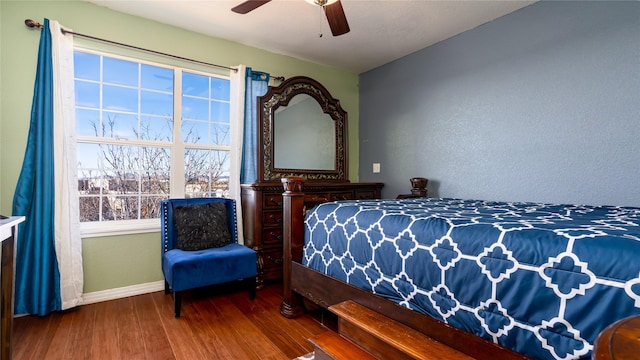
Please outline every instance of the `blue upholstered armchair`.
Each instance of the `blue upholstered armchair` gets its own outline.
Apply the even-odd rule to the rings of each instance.
[[[247,286],[251,300],[255,298],[256,260],[257,256],[255,251],[238,243],[236,209],[236,205],[234,199],[216,198],[190,198],[188,199],[170,199],[161,201],[161,235],[163,240],[162,257],[162,269],[165,279],[165,294],[173,290],[174,296],[175,318],[180,316],[182,292],[186,290],[243,279]]]

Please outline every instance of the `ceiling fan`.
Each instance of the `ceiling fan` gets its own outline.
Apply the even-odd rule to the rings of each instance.
[[[349,32],[350,29],[342,6],[340,0],[304,0],[315,5],[321,6],[324,10],[333,36],[338,36]],[[272,0],[250,0],[243,2],[231,9],[234,12],[241,14],[245,14],[271,1]]]

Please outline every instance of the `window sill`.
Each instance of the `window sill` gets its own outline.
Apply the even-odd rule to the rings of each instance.
[[[103,237],[146,233],[159,232],[160,230],[160,219],[147,219],[143,220],[133,220],[111,221],[101,222],[81,223],[80,226],[81,238]]]

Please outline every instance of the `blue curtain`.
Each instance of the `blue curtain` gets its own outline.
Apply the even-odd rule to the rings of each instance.
[[[13,201],[12,215],[27,217],[19,227],[16,252],[15,295],[15,313],[45,315],[53,311],[61,309],[60,278],[55,251],[54,236],[54,201],[53,126],[53,108],[54,96],[53,92],[52,45],[48,19],[45,19],[43,28],[41,32],[30,124],[25,154]]]
[[[249,66],[246,69],[245,94],[245,105],[244,132],[240,181],[242,183],[254,183],[257,179],[257,161],[262,161],[262,159],[257,159],[257,146],[259,126],[258,125],[258,109],[257,98],[265,94],[268,89],[269,73],[253,71]]]

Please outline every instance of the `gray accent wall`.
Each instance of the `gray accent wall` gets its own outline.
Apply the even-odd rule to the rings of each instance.
[[[360,75],[359,162],[359,181],[384,181],[383,197],[389,198],[410,191],[409,177],[427,177],[429,196],[514,201],[640,206],[640,1],[542,1]],[[372,173],[372,163],[381,163],[381,173]]]

